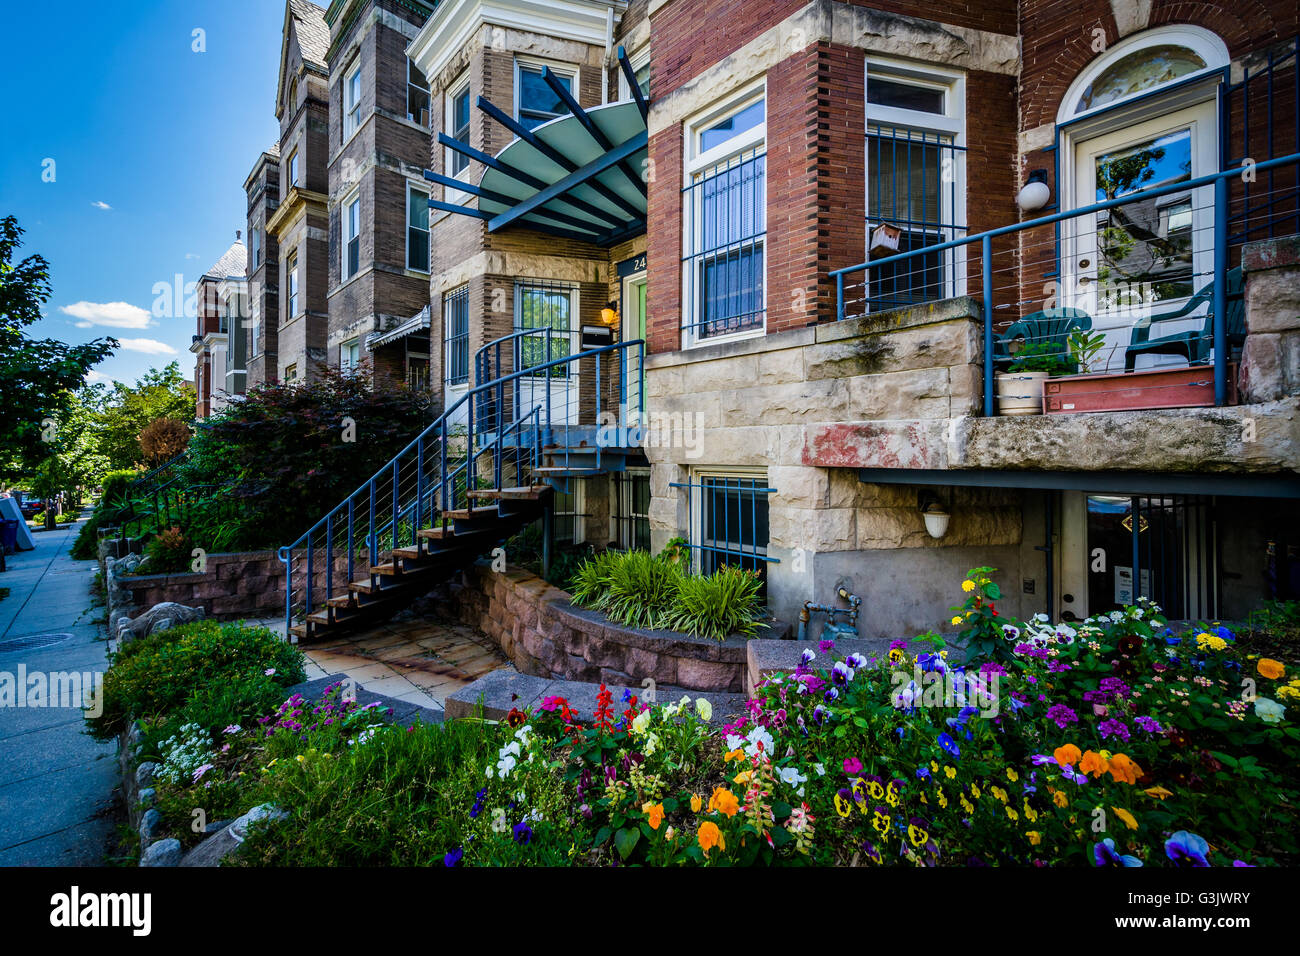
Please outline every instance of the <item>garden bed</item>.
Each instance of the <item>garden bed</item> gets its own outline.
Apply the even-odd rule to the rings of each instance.
[[[460,620],[485,632],[524,674],[566,680],[637,686],[644,680],[702,691],[741,692],[745,686],[747,637],[735,634],[720,642],[679,632],[632,627],[611,622],[603,613],[573,606],[570,595],[525,570],[492,571],[489,561],[481,561],[465,572],[460,583],[450,590],[452,609]],[[766,638],[783,638],[790,634],[789,624],[774,622],[759,634]]]

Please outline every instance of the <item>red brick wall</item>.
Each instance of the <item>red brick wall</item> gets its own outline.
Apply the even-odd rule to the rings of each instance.
[[[835,317],[835,285],[829,274],[833,270],[864,261],[866,257],[865,224],[866,212],[865,165],[865,56],[862,50],[819,43],[816,162],[818,195],[817,208],[818,221],[816,251],[818,284],[817,289],[816,316],[820,321]]]
[[[683,130],[680,124],[673,124],[649,138],[648,153],[653,173],[649,186],[647,217],[647,353],[670,351],[680,348],[682,281],[681,191],[679,187],[683,174]]]

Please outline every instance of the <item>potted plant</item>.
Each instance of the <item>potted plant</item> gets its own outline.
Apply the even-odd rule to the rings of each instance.
[[[1043,384],[1050,376],[1067,374],[1072,370],[1070,363],[1063,355],[1061,348],[1054,343],[1028,343],[1017,351],[1006,372],[996,375],[997,385],[998,408],[1001,415],[1022,415],[1042,413]]]

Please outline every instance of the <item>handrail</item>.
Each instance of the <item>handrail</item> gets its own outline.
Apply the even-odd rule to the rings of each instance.
[[[644,340],[638,339],[613,344],[585,351],[511,373],[470,389],[445,410],[441,416],[394,456],[399,459],[418,446],[421,441],[443,426],[451,413],[468,403],[469,399],[499,386],[536,373],[542,370],[617,350],[644,345]],[[372,483],[383,478],[391,465],[391,461],[380,469],[336,506],[334,511],[369,487]],[[282,560],[286,558],[289,550],[302,544],[313,531],[319,530],[327,519],[321,519],[294,542],[277,550]]]
[[[521,484],[535,483],[545,441],[550,439],[550,400],[531,403],[525,411],[517,404],[510,422],[503,421],[503,389],[527,377],[547,374],[554,368],[593,359],[599,382],[602,356],[644,346],[642,338],[579,351],[475,383],[368,479],[340,501],[293,542],[276,550],[286,572],[286,631],[291,634],[297,612],[303,613],[309,634],[314,621],[333,619],[335,581],[342,578],[345,557],[347,580],[353,582],[356,562],[367,559],[372,587],[383,553],[392,552],[393,574],[410,555],[402,547],[423,553],[419,532],[440,522],[446,528],[447,512],[474,507],[473,489],[477,480],[490,477],[478,462],[489,454],[493,487],[504,488],[506,467],[512,468],[511,479]],[[475,420],[479,400],[494,392],[499,398],[489,434],[481,434]],[[305,580],[295,589],[295,552],[302,552]],[[546,328],[506,337],[502,340],[546,333]],[[325,563],[322,588],[317,552],[322,550]],[[463,447],[458,429],[464,421]],[[602,401],[598,390],[597,413]]]
[[[984,414],[993,415],[993,355],[992,240],[999,237],[1090,215],[1138,202],[1145,202],[1170,194],[1187,192],[1208,186],[1214,188],[1214,257],[1213,314],[1215,403],[1220,407],[1227,402],[1226,307],[1226,276],[1228,269],[1228,182],[1235,177],[1292,164],[1300,164],[1300,152],[1241,167],[1223,170],[1174,184],[1137,190],[1125,196],[1004,226],[956,239],[910,250],[831,271],[836,284],[836,319],[845,319],[845,276],[859,271],[866,275],[872,269],[979,243],[982,251],[981,261],[984,331]]]

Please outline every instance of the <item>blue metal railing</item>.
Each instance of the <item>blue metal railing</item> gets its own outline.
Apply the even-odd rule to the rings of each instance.
[[[994,415],[994,239],[1072,220],[1090,217],[1095,229],[1098,214],[1137,203],[1149,203],[1164,196],[1210,187],[1213,191],[1213,262],[1212,271],[1213,293],[1211,301],[1215,405],[1226,405],[1228,395],[1227,274],[1229,270],[1229,194],[1231,181],[1244,173],[1242,169],[1227,170],[1162,186],[1141,189],[1114,199],[1005,226],[973,235],[836,270],[830,273],[836,284],[836,316],[839,321],[846,318],[846,277],[861,273],[863,286],[869,287],[872,270],[898,266],[916,257],[973,246],[979,250],[979,266],[983,316],[983,354],[984,415]],[[1257,173],[1288,165],[1300,164],[1300,152],[1254,164],[1253,170]],[[1010,286],[1019,293],[1021,282],[1014,262],[1005,270],[1013,276]],[[1025,304],[1025,299],[1011,304],[1018,306]]]
[[[541,376],[547,382],[555,372],[585,361],[594,361],[598,383],[602,360],[611,354],[644,350],[640,339],[577,352],[511,371],[477,383],[369,479],[326,514],[294,542],[277,550],[286,572],[286,632],[292,636],[295,620],[305,620],[315,611],[327,608],[336,591],[358,578],[358,560],[367,561],[364,571],[374,587],[376,576],[370,571],[387,555],[399,562],[398,548],[421,548],[419,530],[447,523],[446,513],[473,507],[470,492],[483,479],[499,490],[507,479],[523,486],[535,483],[545,449],[556,438],[550,400],[533,404],[521,411],[518,403],[507,409],[505,397],[520,381]],[[486,423],[479,419],[486,398],[492,402]],[[595,411],[598,419],[602,408],[601,389],[596,389]],[[463,409],[464,427],[458,425]]]

